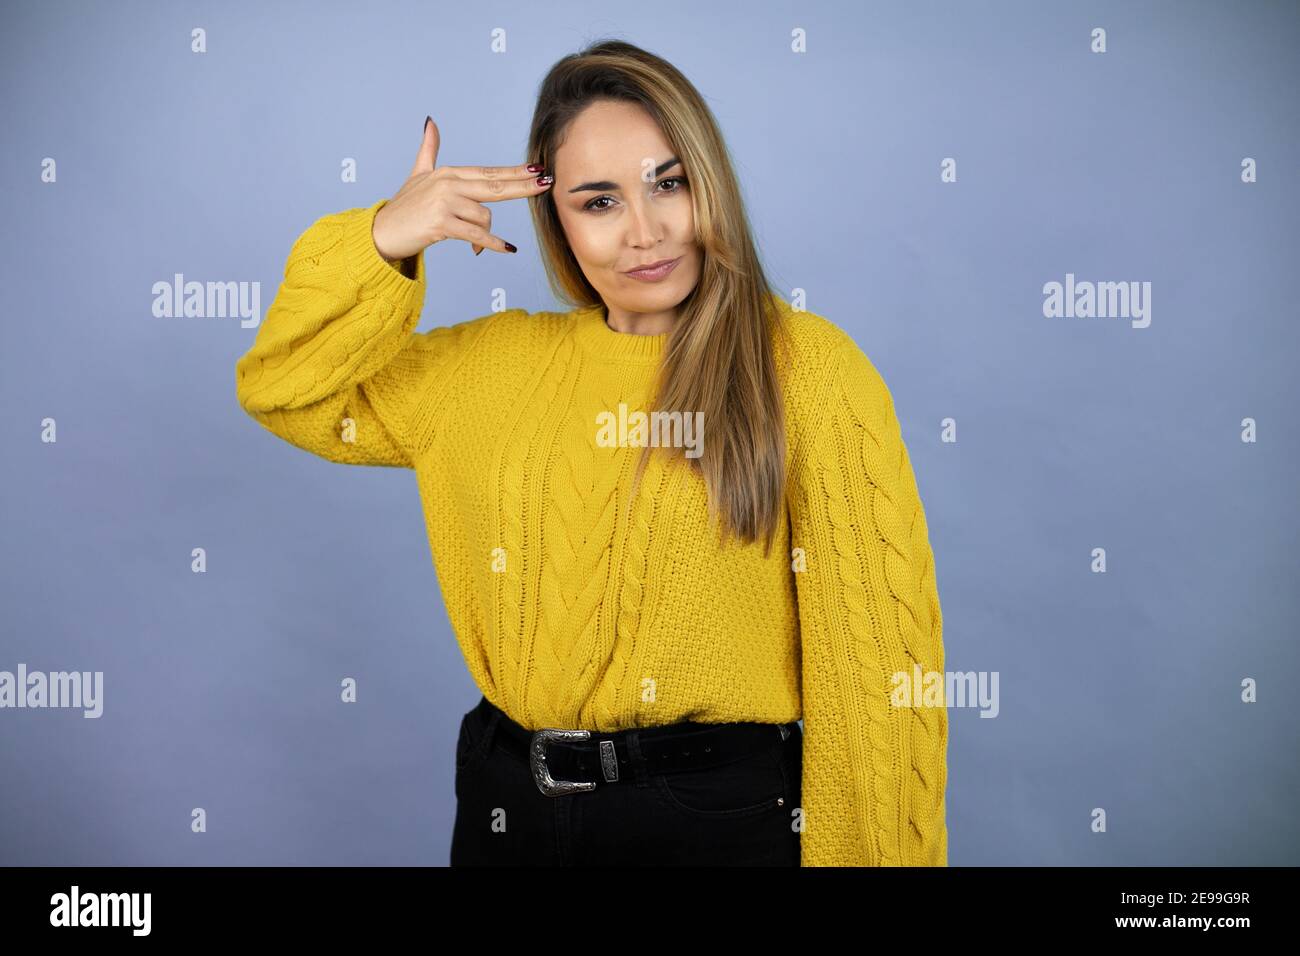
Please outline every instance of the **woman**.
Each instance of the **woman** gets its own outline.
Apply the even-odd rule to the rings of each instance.
[[[667,62],[623,41],[604,41],[559,61],[543,81],[522,166],[438,167],[438,129],[429,118],[413,174],[392,199],[320,218],[293,245],[282,286],[237,374],[240,405],[274,434],[329,461],[414,468],[419,482],[432,554],[455,634],[483,700],[462,721],[457,750],[452,864],[600,864],[945,865],[946,714],[941,690],[894,695],[898,677],[942,675],[941,614],[925,518],[889,389],[853,339],[824,317],[793,308],[768,288],[747,223],[738,186],[717,123],[691,83]],[[528,199],[553,290],[576,307],[561,313],[510,308],[416,334],[426,290],[423,249],[454,238],[500,253],[516,248],[491,232],[490,201]]]

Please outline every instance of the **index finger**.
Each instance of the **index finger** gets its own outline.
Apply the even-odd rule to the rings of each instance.
[[[516,166],[497,167],[493,166],[464,166],[450,167],[457,178],[462,181],[462,194],[476,201],[487,202],[534,196],[543,192],[553,184],[553,178],[537,167],[529,168],[530,163]]]

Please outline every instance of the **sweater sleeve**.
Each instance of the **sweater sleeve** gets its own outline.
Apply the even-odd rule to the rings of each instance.
[[[803,745],[801,858],[803,866],[947,866],[945,814],[947,715],[944,699],[942,625],[935,570],[924,512],[889,390],[866,354],[847,336],[830,362],[805,448],[793,465],[790,509],[793,546],[804,549],[805,565],[795,573],[801,636]],[[919,668],[925,690],[939,682],[929,698],[912,687]],[[907,694],[896,690],[899,675],[905,675]]]
[[[333,462],[396,467],[413,467],[419,441],[428,434],[428,419],[449,379],[451,369],[495,314],[416,334],[426,289],[424,254],[417,255],[414,279],[380,256],[371,237],[374,217],[387,198],[370,206],[322,216],[302,233],[292,247],[279,291],[269,307],[251,348],[236,363],[237,398],[242,408],[269,431],[296,446]]]

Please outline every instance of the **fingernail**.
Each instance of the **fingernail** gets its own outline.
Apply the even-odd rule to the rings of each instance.
[[[481,246],[480,248],[476,249],[474,253],[476,256],[480,254],[483,250]]]
[[[537,185],[544,186],[553,183],[554,179],[553,175],[545,175],[547,176],[538,177],[536,181]]]
[[[421,130],[427,130],[428,125],[432,121],[430,115],[426,115],[426,120]]]
[[[526,167],[529,172],[542,172],[544,168],[541,164],[530,164]]]
[[[513,253],[517,253],[517,248],[512,244],[507,241],[503,240],[505,247],[509,252]]]

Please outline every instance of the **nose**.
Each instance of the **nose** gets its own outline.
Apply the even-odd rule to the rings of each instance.
[[[657,212],[653,203],[647,193],[635,197],[634,201],[629,203],[630,215],[628,219],[628,244],[635,248],[650,248],[658,244],[662,237],[662,230],[657,220]]]

